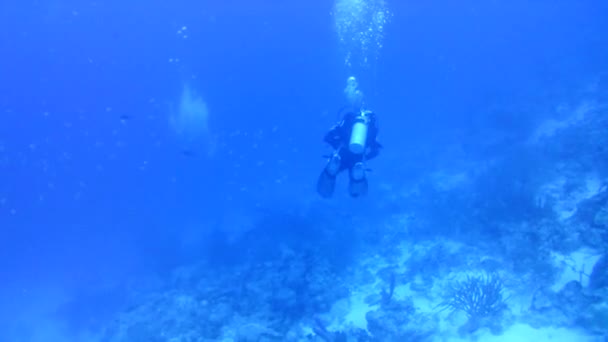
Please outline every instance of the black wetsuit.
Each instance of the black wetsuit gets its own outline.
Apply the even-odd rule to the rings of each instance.
[[[319,193],[324,197],[331,197],[333,190],[336,175],[348,168],[350,177],[349,187],[351,196],[356,197],[367,193],[367,180],[364,178],[360,180],[354,180],[352,174],[353,167],[358,163],[367,161],[374,158],[378,155],[382,145],[377,141],[378,129],[377,119],[375,114],[370,112],[366,114],[368,121],[367,126],[368,126],[365,149],[364,153],[360,154],[351,153],[349,146],[352,130],[358,116],[353,112],[349,112],[344,115],[342,120],[331,128],[323,139],[335,150],[334,154],[337,154],[340,158],[340,163],[338,171],[334,174],[329,173],[326,167],[321,174],[317,187]],[[356,189],[358,185],[360,189]]]
[[[368,129],[366,141],[366,150],[364,154],[355,154],[350,151],[348,147],[353,126],[357,117],[355,113],[347,112],[339,123],[332,127],[329,132],[325,135],[324,140],[338,152],[341,158],[341,166],[340,170],[349,169],[356,163],[372,159],[378,155],[381,145],[377,140],[378,128],[376,115],[373,113],[368,113]]]

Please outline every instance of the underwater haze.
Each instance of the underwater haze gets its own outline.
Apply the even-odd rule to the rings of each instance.
[[[509,1],[309,0],[142,1],[4,0],[0,8],[0,342],[397,341],[608,341],[608,3],[604,1]],[[363,161],[368,194],[356,198],[349,195],[353,171],[338,174],[332,198],[318,195],[321,177],[326,176],[335,152],[323,137],[350,112],[364,117],[367,110],[377,115],[380,155]]]

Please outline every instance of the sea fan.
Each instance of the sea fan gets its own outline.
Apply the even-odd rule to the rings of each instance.
[[[493,274],[484,276],[468,276],[466,280],[458,282],[452,285],[447,300],[440,305],[443,309],[450,308],[454,310],[460,310],[464,312],[471,318],[484,318],[496,316],[502,312],[506,307],[506,303],[503,297],[503,287],[502,283],[497,275]]]

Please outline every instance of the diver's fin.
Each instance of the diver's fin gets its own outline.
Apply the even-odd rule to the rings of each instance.
[[[324,169],[321,173],[318,179],[317,184],[317,191],[321,197],[326,198],[330,198],[333,194],[335,186],[336,180],[336,176],[331,175]]]
[[[359,197],[367,195],[368,191],[368,183],[367,178],[362,178],[364,179],[356,180],[350,179],[349,184],[349,194],[353,197]]]

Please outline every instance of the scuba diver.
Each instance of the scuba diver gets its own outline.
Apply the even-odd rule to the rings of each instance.
[[[337,175],[344,170],[349,170],[349,194],[353,197],[365,196],[368,191],[365,162],[377,156],[382,146],[377,140],[378,128],[376,114],[368,110],[348,110],[340,122],[333,126],[323,139],[334,149],[333,155],[328,156],[328,162],[318,178],[317,191],[323,198],[330,198],[333,194]]]

